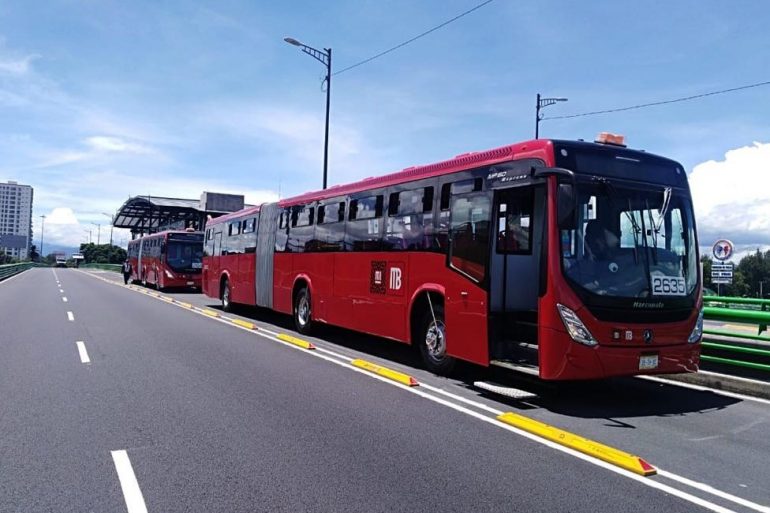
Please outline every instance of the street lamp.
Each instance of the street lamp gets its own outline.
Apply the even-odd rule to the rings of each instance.
[[[111,221],[110,228],[110,246],[112,246],[113,242],[113,230],[114,226],[113,221],[113,216],[109,214],[102,212],[101,214],[108,217]]]
[[[326,85],[326,109],[325,132],[324,155],[323,182],[323,189],[327,189],[328,152],[329,130],[330,96],[330,89],[332,58],[332,48],[326,48],[322,51],[316,49],[306,45],[291,37],[287,37],[283,40],[290,44],[298,47],[304,52],[317,60],[326,66],[326,75],[325,79]]]
[[[91,224],[97,226],[98,231],[97,234],[97,246],[100,245],[100,224],[98,223],[91,222]]]
[[[84,230],[85,233],[88,233],[89,236],[88,240],[90,245],[92,242],[92,232],[89,228],[89,230]]]
[[[43,252],[44,232],[44,225],[46,217],[45,215],[41,215],[42,220],[41,235],[40,252],[39,254],[42,260],[44,254]]]
[[[535,139],[539,139],[539,122],[543,119],[540,112],[543,108],[554,104],[558,102],[565,102],[569,99],[560,97],[556,98],[541,98],[540,92],[537,94],[536,117],[536,122]]]

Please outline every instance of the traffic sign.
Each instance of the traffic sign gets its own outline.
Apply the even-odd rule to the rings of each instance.
[[[722,261],[726,261],[733,255],[734,247],[731,241],[724,239],[720,239],[713,245],[712,250],[713,255],[717,260]]]

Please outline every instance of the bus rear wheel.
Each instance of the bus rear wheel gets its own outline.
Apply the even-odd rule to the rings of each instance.
[[[311,302],[311,298],[309,290],[307,287],[302,287],[297,293],[295,297],[293,312],[293,316],[296,330],[302,334],[310,334],[313,328]]]
[[[432,313],[429,307],[425,312],[422,320],[415,334],[415,342],[418,346],[424,363],[428,370],[440,375],[448,375],[453,371],[456,364],[456,359],[446,354],[446,339],[444,315],[444,310],[442,305],[434,305]]]
[[[233,310],[233,306],[231,296],[231,288],[228,279],[225,279],[222,285],[221,297],[222,307],[223,311],[227,312],[231,312]]]

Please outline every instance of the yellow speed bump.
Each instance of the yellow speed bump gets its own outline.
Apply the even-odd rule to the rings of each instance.
[[[193,307],[194,306],[190,303],[174,300],[175,303],[185,308],[192,309]]]
[[[231,319],[232,323],[245,328],[252,330],[256,330],[257,326],[253,323],[245,321],[238,319]]]
[[[418,386],[419,384],[416,379],[406,374],[383,367],[361,359],[355,359],[350,362],[355,366],[395,381],[408,386]]]
[[[530,418],[510,412],[499,415],[497,419],[508,424],[559,444],[573,449],[611,464],[625,469],[639,475],[648,476],[656,474],[657,469],[639,457],[560,429]]]
[[[208,309],[199,309],[197,310],[204,314],[211,317],[220,317],[220,313],[216,311]]]
[[[286,334],[280,333],[276,337],[283,341],[305,349],[314,350],[315,346],[311,343],[301,339]]]
[[[170,297],[161,295],[160,294],[159,299],[160,299],[170,303],[174,302],[174,299]]]

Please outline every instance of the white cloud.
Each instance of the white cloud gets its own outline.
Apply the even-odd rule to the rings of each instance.
[[[85,139],[85,144],[94,150],[100,152],[132,153],[139,154],[149,154],[155,152],[150,148],[140,144],[127,141],[118,137],[102,136],[93,136]]]
[[[727,238],[735,244],[737,254],[743,255],[756,249],[770,246],[770,143],[755,142],[751,145],[727,151],[723,160],[709,160],[695,166],[689,177],[701,244],[707,248],[719,238]]]
[[[0,57],[0,73],[3,73],[18,76],[26,75],[31,69],[31,62],[40,57],[37,53],[20,58]]]

